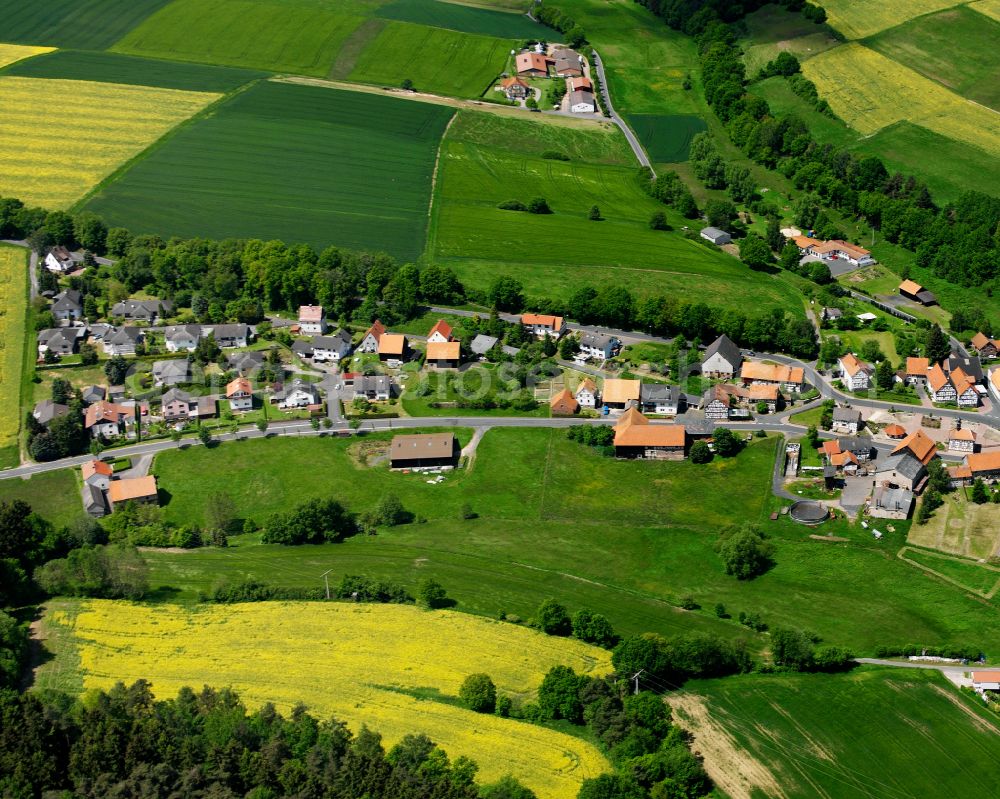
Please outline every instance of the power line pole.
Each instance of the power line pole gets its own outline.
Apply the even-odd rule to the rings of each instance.
[[[321,575],[324,581],[325,587],[326,599],[328,600],[331,598],[330,591],[328,576],[331,573],[332,569],[325,572]]]
[[[634,683],[634,694],[639,694],[639,676],[644,673],[644,669],[641,669],[630,678]]]

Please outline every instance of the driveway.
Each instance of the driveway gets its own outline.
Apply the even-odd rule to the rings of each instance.
[[[844,477],[844,487],[841,494],[840,503],[843,510],[853,516],[860,510],[871,493],[872,487],[872,478],[868,476]]]

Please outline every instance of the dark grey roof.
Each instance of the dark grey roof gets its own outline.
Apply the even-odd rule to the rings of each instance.
[[[47,346],[50,350],[57,351],[72,351],[79,337],[73,332],[77,328],[63,328],[59,329],[47,329],[39,332],[38,337],[39,344]]]
[[[102,386],[92,385],[82,389],[81,394],[83,401],[88,404],[105,399],[106,395],[106,391]]]
[[[355,393],[365,393],[370,392],[382,393],[391,391],[392,381],[390,375],[359,375],[354,378],[353,384]]]
[[[715,421],[710,419],[685,419],[684,426],[687,433],[692,436],[705,435],[709,435],[715,430]]]
[[[162,394],[161,401],[165,405],[177,401],[188,403],[192,402],[192,395],[186,392],[176,388],[172,388]]]
[[[105,337],[105,341],[113,345],[130,344],[136,344],[143,334],[139,328],[123,326],[123,327],[115,329],[113,333]]]
[[[168,341],[176,339],[194,338],[196,341],[200,338],[202,326],[195,324],[187,324],[189,325],[173,326],[167,327],[165,331],[165,339]]]
[[[107,510],[104,493],[101,489],[94,485],[88,483],[83,486],[82,494],[84,507],[89,513],[93,510],[98,510],[102,516]]]
[[[738,368],[742,361],[742,356],[739,347],[723,333],[713,342],[709,346],[705,351],[702,363],[710,357],[717,353],[722,356],[725,360],[735,368]]]
[[[860,411],[854,408],[835,407],[833,411],[832,416],[833,421],[852,422],[858,422],[861,416]]]
[[[302,356],[311,356],[313,352],[313,339],[308,339],[304,340],[295,340],[291,346],[292,353]]]
[[[264,351],[250,351],[248,352],[238,352],[227,355],[226,359],[229,366],[234,369],[244,370],[248,370],[256,368],[262,365],[266,358]],[[293,351],[295,351],[295,345],[300,342],[294,342],[292,346]]]
[[[150,318],[171,311],[173,306],[171,302],[157,299],[145,300],[128,299],[114,305],[111,312],[111,316],[116,316],[140,318]]]
[[[609,346],[614,347],[620,345],[620,340],[616,337],[605,334],[585,332],[581,334],[580,341],[581,346],[585,346],[596,349],[605,350]]]
[[[350,346],[352,341],[351,336],[345,331],[339,328],[335,333],[328,335],[314,337],[312,341],[314,349],[326,349],[339,350],[346,346]]]
[[[926,304],[932,304],[937,303],[936,296],[930,291],[926,290],[922,290],[915,295],[920,302]]]
[[[672,385],[674,386],[658,383],[642,383],[640,386],[640,399],[642,402],[671,401],[675,403],[680,399],[680,386]]]
[[[69,411],[68,406],[54,402],[50,399],[46,399],[36,404],[33,410],[33,416],[41,424],[46,425],[56,418],[66,415]]]
[[[826,464],[823,468],[823,474],[825,478],[835,477],[837,471],[835,466],[831,464]]]
[[[319,401],[319,389],[313,384],[300,379],[296,379],[292,383],[283,385],[279,390],[275,391],[274,396],[277,399],[282,399],[299,390],[309,393],[315,401]]]
[[[71,310],[78,310],[82,308],[82,296],[80,291],[69,289],[57,294],[54,298],[52,308],[53,311]]]
[[[715,238],[722,236],[729,236],[729,233],[715,227],[709,227],[704,228],[700,231],[701,235],[705,236],[706,235]]]
[[[843,312],[840,308],[832,307],[824,307],[823,312],[826,317],[830,319],[835,319],[843,317]]]
[[[569,94],[569,103],[570,107],[577,104],[583,103],[596,106],[594,96],[590,91],[576,90]]]
[[[908,513],[914,502],[914,496],[911,491],[903,488],[894,488],[883,486],[878,486],[874,492],[875,506],[891,510],[900,510]]]
[[[873,447],[871,440],[865,437],[841,437],[837,439],[841,451],[849,451],[856,455],[861,454],[870,455]]]
[[[217,340],[221,338],[243,338],[248,337],[250,333],[250,329],[248,325],[241,323],[236,324],[225,324],[213,325],[210,329],[212,333]]]
[[[191,363],[186,359],[155,361],[152,366],[152,373],[157,379],[172,378],[188,378],[191,374]]]
[[[92,339],[97,340],[101,340],[110,333],[114,331],[114,329],[111,325],[104,323],[91,324],[89,328],[89,333]]]
[[[952,355],[948,358],[947,367],[949,373],[956,368],[960,368],[977,382],[981,382],[984,378],[984,373],[979,356],[964,357],[952,352]]]
[[[878,469],[878,473],[889,471],[894,471],[906,477],[912,481],[916,482],[925,470],[924,465],[916,458],[908,452],[903,452],[891,456],[884,461]]]
[[[491,350],[497,343],[499,339],[496,337],[478,333],[472,341],[470,347],[471,351],[475,354],[482,355]]]

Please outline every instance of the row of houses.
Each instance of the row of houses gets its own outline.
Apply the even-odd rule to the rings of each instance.
[[[133,326],[114,327],[106,324],[95,324],[88,326],[83,325],[45,329],[39,332],[37,338],[37,350],[39,359],[43,359],[48,351],[59,357],[69,356],[79,351],[79,345],[86,341],[102,349],[107,356],[134,356],[140,344],[149,335],[144,328]],[[238,323],[211,325],[186,325],[166,328],[164,335],[167,350],[171,352],[193,352],[202,337],[212,335],[218,346],[224,349],[247,347],[253,340],[253,330],[249,325]]]
[[[987,390],[982,384],[984,373],[978,356],[968,357],[953,353],[949,358],[938,364],[931,364],[929,359],[921,357],[909,357],[906,362],[905,373],[901,378],[909,385],[924,385],[932,402],[955,404],[959,407],[977,407]]]

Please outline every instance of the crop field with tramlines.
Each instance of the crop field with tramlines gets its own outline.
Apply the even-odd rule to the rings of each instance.
[[[11,44],[4,44],[0,43],[0,68],[13,64],[24,59],[46,53],[51,52],[54,48]]]
[[[98,50],[109,46],[159,8],[167,4],[171,0],[46,0],[42,2],[27,2],[23,0],[0,0],[0,37],[3,41],[27,44]]]
[[[860,39],[901,24],[913,18],[958,5],[957,0],[884,0],[874,3],[869,0],[826,0],[821,4],[827,13],[829,25],[850,39]]]
[[[122,164],[139,153],[174,127],[218,98],[218,94],[91,82],[0,77],[0,195],[18,197],[26,203],[51,208],[65,208],[78,200]],[[57,109],[61,119],[72,120],[72,124],[55,124],[52,117],[52,109]]]
[[[149,680],[157,696],[172,697],[182,686],[231,685],[250,706],[271,702],[284,712],[301,702],[319,716],[337,716],[356,732],[363,723],[382,734],[388,747],[408,733],[426,733],[453,757],[465,755],[480,764],[479,779],[489,782],[513,772],[543,799],[574,799],[582,779],[610,770],[608,762],[593,745],[570,735],[519,721],[470,711],[456,703],[461,682],[471,673],[489,673],[500,692],[517,699],[531,700],[549,667],[567,664],[580,673],[597,675],[610,672],[610,652],[570,639],[552,637],[512,624],[446,611],[424,611],[412,606],[329,603],[251,603],[190,609],[167,605],[148,606],[112,601],[83,601],[77,607],[51,612],[51,623],[70,633],[73,644],[49,670],[55,678],[60,667],[79,668],[83,689],[110,687],[117,681]],[[46,684],[44,669],[38,686]]]
[[[21,421],[19,407],[26,329],[26,253],[21,248],[0,247],[0,467],[15,466],[19,461],[17,439]]]
[[[86,206],[115,224],[168,236],[247,237],[385,251],[404,259],[416,258],[423,248],[435,158],[439,139],[452,113],[450,108],[369,94],[266,81],[220,104],[213,114],[180,131],[95,195]]]

